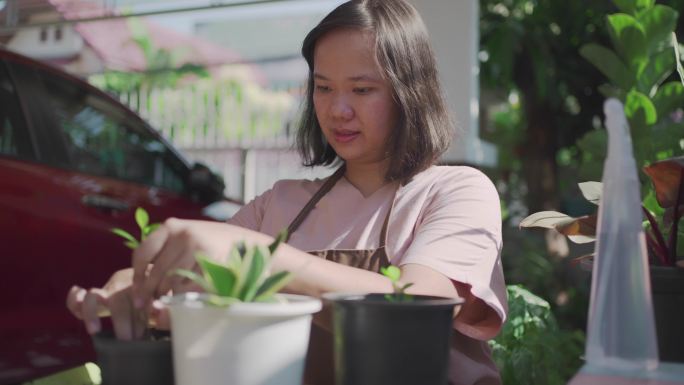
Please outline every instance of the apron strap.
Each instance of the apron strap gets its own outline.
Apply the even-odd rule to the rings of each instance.
[[[292,234],[298,229],[301,224],[306,218],[310,212],[325,194],[331,190],[337,182],[344,174],[345,170],[345,166],[343,165],[332,175],[327,180],[302,209],[288,227],[287,238],[286,236],[285,242],[287,242]]]
[[[379,245],[380,249],[386,246],[387,237],[387,233],[390,216],[392,212],[394,204],[394,201],[396,197],[396,190],[392,197],[392,200],[384,221],[380,235]],[[396,188],[400,188],[402,186],[400,186]]]

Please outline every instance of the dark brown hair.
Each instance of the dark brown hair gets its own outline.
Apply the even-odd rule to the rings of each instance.
[[[333,148],[325,143],[313,104],[314,80],[313,75],[315,46],[318,39],[330,31],[342,28],[350,28],[372,32],[375,36],[375,44],[378,62],[393,90],[393,97],[399,111],[398,127],[393,131],[386,150],[391,158],[386,180],[405,180],[435,163],[439,157],[449,146],[452,134],[452,123],[439,85],[436,64],[425,25],[414,7],[403,0],[351,0],[337,7],[309,32],[303,43],[302,53],[309,66],[307,90],[297,134],[297,146],[305,166],[332,165],[338,158]]]

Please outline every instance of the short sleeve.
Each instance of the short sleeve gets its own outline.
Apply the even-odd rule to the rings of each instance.
[[[455,317],[454,328],[474,339],[484,340],[492,338],[498,333],[506,317],[506,294],[500,255],[502,245],[500,201],[495,187],[485,175],[475,169],[462,167],[456,171],[448,173],[442,177],[432,186],[423,211],[415,228],[413,238],[400,263],[400,265],[414,263],[429,267],[445,275],[453,281],[459,292],[466,300],[460,313],[466,314],[479,307],[484,309],[485,317],[475,321],[464,321],[469,317]]]
[[[266,210],[270,202],[273,190],[270,189],[255,198],[244,206],[227,221],[227,223],[257,231],[261,230],[262,225]]]

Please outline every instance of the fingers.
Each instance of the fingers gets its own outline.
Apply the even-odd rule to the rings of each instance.
[[[108,300],[108,305],[111,312],[112,323],[116,337],[121,340],[127,340],[138,339],[143,336],[147,323],[147,314],[145,309],[141,311],[134,309],[132,305],[131,291],[129,287],[110,296]]]
[[[146,272],[149,264],[153,262],[166,243],[169,236],[169,228],[174,227],[176,219],[169,219],[153,233],[133,251],[132,257],[133,279],[133,304],[136,309],[143,309],[149,297],[145,291]]]
[[[152,306],[150,312],[150,323],[154,325],[156,329],[161,330],[169,330],[171,325],[170,324],[170,316],[168,308],[160,301],[156,300],[158,301],[153,301]]]
[[[90,335],[97,333],[101,330],[101,325],[98,313],[101,308],[107,308],[107,292],[101,289],[95,289],[90,289],[83,297],[81,308],[81,317],[83,320],[87,331]]]
[[[82,304],[85,296],[87,292],[84,288],[74,285],[70,289],[68,293],[66,301],[66,305],[70,312],[78,319],[82,319]]]
[[[195,263],[193,252],[195,248],[194,242],[191,236],[183,231],[180,234],[168,239],[155,261],[154,265],[147,276],[143,289],[144,294],[147,299],[155,298],[167,293],[171,288],[171,283],[173,279],[173,271],[178,268],[192,268]]]

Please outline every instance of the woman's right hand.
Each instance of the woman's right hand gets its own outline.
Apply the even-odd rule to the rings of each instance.
[[[82,320],[89,334],[95,334],[101,330],[100,317],[110,314],[115,334],[119,339],[126,340],[138,339],[142,337],[147,326],[147,318],[158,328],[168,328],[168,314],[165,308],[157,301],[153,302],[150,311],[146,315],[146,309],[138,310],[133,308],[131,287],[132,283],[133,270],[129,268],[115,272],[103,287],[87,289],[74,285],[69,291],[66,302],[68,308],[74,316]]]

